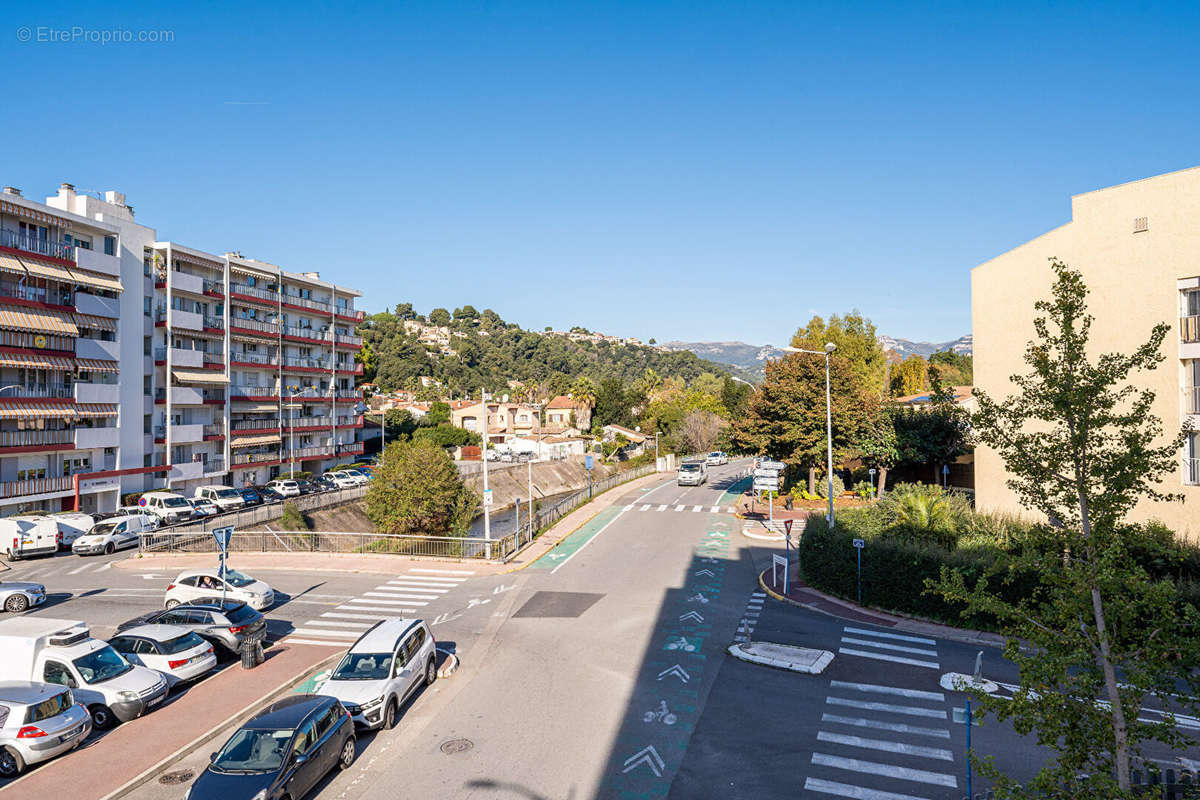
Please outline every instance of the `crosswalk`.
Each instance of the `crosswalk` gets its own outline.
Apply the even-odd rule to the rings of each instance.
[[[838,652],[842,655],[908,665],[934,670],[940,670],[935,640],[929,638],[878,631],[852,626],[844,626]]]
[[[343,603],[314,619],[301,623],[283,641],[292,643],[347,648],[368,628],[384,617],[413,615],[424,616],[424,608],[437,601],[474,575],[474,571],[449,569],[413,568]]]
[[[13,570],[14,576],[18,574],[20,580],[35,578],[40,579],[60,575],[77,575],[83,573],[95,573],[107,571],[112,568],[113,562],[87,559],[76,557],[70,558],[63,556],[48,558],[22,565]]]
[[[764,592],[754,592],[748,602],[733,639],[735,643],[750,641],[754,630],[762,611],[766,596]]]
[[[625,511],[685,513],[725,513],[732,514],[736,513],[736,508],[732,506],[725,506],[718,504],[657,504],[635,503],[626,506]]]

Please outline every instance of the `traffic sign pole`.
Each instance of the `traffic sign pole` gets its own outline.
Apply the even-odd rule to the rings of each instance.
[[[865,540],[857,538],[852,541],[857,553],[857,586],[858,604],[862,605],[862,587],[861,564],[861,559],[862,551],[865,546]]]

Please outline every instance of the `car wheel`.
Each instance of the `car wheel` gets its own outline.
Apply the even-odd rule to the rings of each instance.
[[[5,600],[4,606],[7,611],[15,613],[20,613],[26,610],[29,606],[28,598],[23,595],[18,593],[12,595]]]
[[[115,546],[111,541],[105,545],[104,552],[107,555],[112,555],[115,551]]]
[[[173,599],[168,599],[165,604],[165,608],[169,610],[172,609],[180,604],[180,601]]]
[[[343,745],[337,765],[339,770],[344,770],[350,767],[353,763],[355,756],[355,738],[352,736],[347,738]]]
[[[431,685],[436,681],[437,677],[436,658],[431,656],[427,663],[425,675],[425,685],[427,686]]]
[[[89,712],[92,718],[93,727],[99,730],[107,730],[113,728],[116,722],[116,719],[112,712],[106,705],[100,704],[89,706]]]
[[[8,748],[0,748],[0,777],[7,778],[13,778],[21,774],[25,768],[25,764],[19,753],[15,750]]]
[[[396,702],[394,699],[389,701],[384,713],[383,724],[383,729],[390,730],[395,727],[397,716],[397,709]]]

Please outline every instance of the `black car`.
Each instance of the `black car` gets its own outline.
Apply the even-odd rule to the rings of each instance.
[[[319,492],[320,490],[311,480],[301,479],[296,481],[302,496]]]
[[[307,694],[292,696],[271,705],[235,733],[218,752],[212,754],[210,764],[194,782],[187,800],[226,800],[230,798],[262,798],[266,800],[301,800],[332,768],[345,769],[353,763],[355,756],[354,726],[350,716],[337,699],[328,696]]]
[[[260,505],[265,501],[259,491],[252,487],[246,487],[238,490],[247,507]]]
[[[324,492],[335,491],[337,487],[332,477],[328,475],[322,475],[315,479],[314,483],[317,487],[319,491]]]
[[[258,492],[262,498],[264,503],[270,504],[271,503],[281,502],[285,499],[282,494],[267,486],[257,486],[253,489]]]
[[[266,635],[266,621],[262,614],[242,602],[227,599],[223,606],[219,598],[204,598],[177,605],[172,608],[148,613],[122,623],[117,628],[118,632],[143,624],[167,624],[185,627],[213,644],[219,656],[222,652],[235,656],[244,640],[262,641]]]

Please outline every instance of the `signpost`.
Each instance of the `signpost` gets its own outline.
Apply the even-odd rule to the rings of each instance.
[[[587,470],[588,484],[588,496],[590,500],[592,497],[592,472],[594,465],[593,455],[589,453],[585,455],[585,469]]]
[[[226,587],[225,576],[228,545],[234,530],[234,526],[227,526],[213,529],[211,533],[215,540],[219,549],[219,576],[221,577],[222,585],[221,607],[224,608],[226,596]]]
[[[493,490],[489,488],[482,491],[482,503],[484,507],[490,509],[493,504]]]
[[[862,589],[861,566],[861,561],[862,551],[865,546],[865,540],[856,538],[853,542],[857,555],[857,579],[858,601],[860,606],[862,603]]]
[[[789,585],[788,578],[788,560],[787,556],[781,556],[777,554],[772,554],[772,578],[773,582],[776,586],[780,585],[778,580],[777,571],[780,566],[783,570],[783,584],[784,594],[787,594]]]
[[[949,471],[950,471],[948,465],[943,464],[942,472],[943,482],[943,488],[947,487]]]

